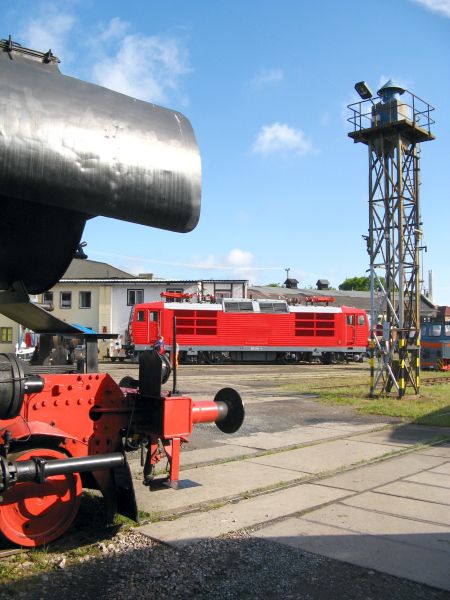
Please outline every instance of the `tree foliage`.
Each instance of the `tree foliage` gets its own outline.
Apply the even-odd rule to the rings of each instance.
[[[357,291],[370,291],[370,278],[366,276],[360,277],[354,277],[345,279],[344,282],[339,285],[339,290],[343,290],[348,291],[352,290]]]

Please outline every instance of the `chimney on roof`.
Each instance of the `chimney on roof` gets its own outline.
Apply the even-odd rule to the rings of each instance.
[[[329,290],[330,288],[330,284],[328,280],[326,279],[319,279],[316,284],[317,289],[320,290]]]
[[[153,273],[139,273],[138,277],[142,279],[153,279]]]

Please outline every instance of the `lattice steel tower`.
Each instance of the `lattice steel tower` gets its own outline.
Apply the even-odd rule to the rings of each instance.
[[[354,130],[348,134],[355,142],[362,142],[368,146],[369,162],[369,234],[366,238],[370,260],[371,302],[370,373],[370,396],[382,395],[395,390],[402,398],[409,385],[417,395],[420,385],[420,276],[421,226],[419,194],[420,184],[420,143],[435,139],[429,128],[434,122],[429,116],[434,107],[389,80],[377,93],[376,100],[365,82],[354,85],[362,100],[347,107],[353,112],[349,120]]]

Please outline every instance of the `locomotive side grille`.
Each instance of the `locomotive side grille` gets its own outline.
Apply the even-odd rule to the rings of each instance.
[[[182,335],[217,335],[217,311],[190,311],[175,311],[175,315],[177,320],[177,334]]]
[[[224,300],[223,305],[225,312],[254,312],[253,303],[252,301],[239,300],[237,301]]]
[[[335,334],[335,313],[296,313],[295,318],[295,335],[304,337],[308,336],[327,337],[333,337]]]
[[[259,301],[260,313],[288,313],[288,309],[286,301]]]

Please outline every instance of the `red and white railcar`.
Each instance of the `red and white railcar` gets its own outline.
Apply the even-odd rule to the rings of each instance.
[[[172,351],[174,326],[180,361],[187,360],[196,360],[208,362],[220,362],[224,360],[240,361],[272,361],[295,362],[319,356],[323,362],[330,362],[334,359],[357,358],[362,357],[366,351],[369,330],[368,319],[364,310],[347,307],[315,306],[290,306],[284,301],[240,299],[222,299],[220,303],[168,302],[155,302],[135,305],[130,318],[128,352],[136,358],[141,351],[151,348],[159,335],[163,336],[167,351]]]

